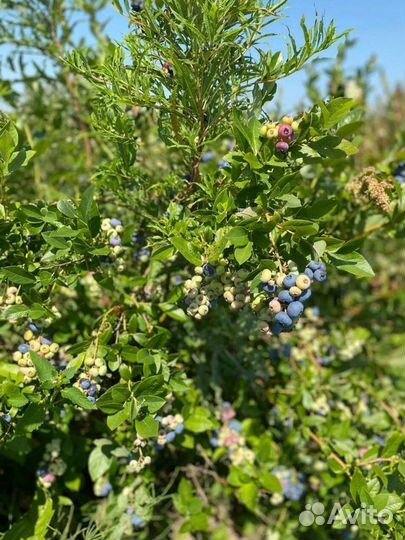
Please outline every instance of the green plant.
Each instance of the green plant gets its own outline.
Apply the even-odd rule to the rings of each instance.
[[[65,3],[37,3],[29,14],[21,4],[16,27],[30,29],[27,36],[3,28],[4,41],[33,42],[52,55],[58,75],[48,89],[61,122],[46,129],[50,140],[59,141],[62,159],[53,160],[49,149],[41,157],[24,126],[4,118],[0,133],[1,223],[0,225],[1,357],[0,356],[1,458],[10,473],[4,487],[13,491],[1,514],[4,538],[402,538],[403,524],[403,376],[399,376],[405,291],[400,281],[391,295],[390,284],[396,283],[396,273],[376,259],[376,272],[363,254],[369,250],[368,241],[379,242],[389,235],[394,246],[400,245],[404,217],[403,187],[393,183],[388,169],[356,170],[355,154],[363,142],[359,130],[365,113],[355,98],[333,97],[318,101],[294,118],[270,113],[278,81],[299,69],[342,37],[320,19],[311,26],[302,20],[302,45],[290,34],[286,56],[276,51],[272,23],[281,16],[285,2],[260,2],[256,0],[146,1],[131,7],[127,2],[113,4],[129,21],[132,29],[122,44],[112,44],[96,32],[100,42],[99,55],[74,40],[74,19],[65,10]],[[349,512],[362,508],[362,504],[394,513],[391,522],[309,527],[299,519],[306,506],[321,501],[329,509],[339,500]],[[53,46],[34,14],[59,14],[74,49],[51,52]],[[27,123],[46,122],[43,110],[35,111],[31,100],[22,102]],[[74,9],[89,13],[92,27],[97,28],[96,7],[87,3],[71,3]],[[26,195],[18,186],[33,178],[40,179]],[[312,282],[325,282],[317,287],[303,315]],[[371,184],[385,204],[375,204]],[[72,147],[78,155],[63,162]],[[402,264],[390,255],[394,271]],[[381,359],[391,349],[389,363]],[[85,171],[85,184],[76,175]]]

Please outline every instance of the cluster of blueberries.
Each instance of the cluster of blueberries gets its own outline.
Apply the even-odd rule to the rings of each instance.
[[[99,386],[94,382],[89,379],[85,374],[81,374],[79,380],[75,385],[77,385],[91,403],[96,403],[97,394],[99,390]]]
[[[327,280],[326,264],[312,261],[306,268],[303,274],[297,274],[291,273],[284,277],[281,285],[282,289],[274,299],[269,304],[270,309],[274,314],[274,319],[272,327],[272,335],[279,335],[284,332],[288,332],[292,330],[295,324],[304,312],[305,304],[312,296],[311,286],[314,281],[322,283]],[[270,294],[275,294],[277,289],[276,285],[264,285],[263,290]]]
[[[283,496],[288,499],[294,501],[299,501],[303,496],[306,490],[306,486],[303,482],[303,475],[299,474],[293,469],[289,469],[283,466],[281,466],[276,468],[272,471],[275,476],[279,479],[282,489]]]
[[[298,122],[294,120],[291,116],[284,116],[280,125],[274,122],[264,124],[260,131],[260,135],[269,139],[277,139],[275,147],[277,151],[283,154],[287,154],[294,139],[295,132],[298,128]]]
[[[214,161],[216,157],[216,155],[213,151],[209,151],[202,155],[201,159],[201,163],[204,164],[208,164]],[[217,162],[217,166],[219,170],[224,169],[231,168],[231,164],[227,161],[223,159],[221,159]]]
[[[122,223],[119,219],[113,218],[105,218],[102,222],[101,227],[102,231],[107,235],[109,243],[112,246],[114,254],[118,254],[120,250],[120,247],[122,243],[122,240],[120,236],[124,229]]]
[[[399,164],[394,173],[393,172],[395,178],[398,182],[400,185],[405,184],[405,162],[404,162],[400,164]]]
[[[157,448],[160,449],[167,444],[172,443],[176,437],[182,434],[185,428],[184,423],[184,418],[179,414],[174,415],[169,415],[164,417],[160,416],[157,416],[156,419],[161,425],[161,429],[158,436],[157,443]]]
[[[134,255],[135,260],[141,263],[146,263],[150,259],[151,253],[150,248],[145,247],[147,241],[145,236],[142,232],[138,230],[138,231],[134,232],[132,236],[132,240],[133,244],[134,244],[140,248]]]

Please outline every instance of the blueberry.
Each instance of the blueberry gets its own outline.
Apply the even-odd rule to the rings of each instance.
[[[326,281],[327,277],[326,271],[319,269],[314,272],[314,280],[318,282],[322,282]]]
[[[45,337],[42,337],[40,338],[41,344],[45,345],[49,345],[48,346],[52,344],[52,340],[49,339]]]
[[[261,289],[265,292],[269,294],[273,294],[276,292],[277,288],[277,286],[275,285],[263,284],[261,287]]]
[[[288,274],[284,279],[283,284],[286,288],[290,289],[292,287],[296,284],[297,275],[295,274]]]
[[[146,238],[141,232],[137,231],[138,232],[134,232],[132,236],[132,242],[139,245],[144,245],[146,241]]]
[[[111,226],[115,228],[115,227],[123,225],[121,224],[123,223],[119,220],[115,218],[112,218],[110,221]]]
[[[236,432],[240,433],[242,429],[242,427],[241,423],[237,420],[232,420],[228,425],[230,429]]]
[[[284,329],[286,328],[290,328],[293,326],[293,322],[291,318],[288,314],[284,312],[281,312],[275,315],[275,321],[279,323]]]
[[[307,290],[303,292],[303,293],[298,299],[301,303],[305,302],[311,298],[312,294],[312,293],[311,289],[307,289]]]
[[[132,525],[136,528],[140,528],[144,527],[145,523],[145,522],[142,518],[135,514],[132,517],[131,521]]]
[[[314,272],[311,268],[307,267],[304,272],[304,274],[308,276],[312,281],[314,273]]]
[[[207,152],[201,157],[201,162],[203,163],[207,163],[212,162],[215,156],[213,152],[211,151]]]
[[[271,330],[273,335],[278,336],[284,331],[284,329],[282,325],[278,322],[276,322],[272,325],[272,329]]]
[[[90,381],[87,379],[82,379],[80,382],[80,387],[85,390],[89,389],[89,388],[91,385]]]
[[[28,353],[30,349],[29,345],[25,344],[22,344],[18,346],[18,351],[22,353],[23,354]]]
[[[2,418],[6,423],[10,423],[12,419],[10,414],[8,413],[7,413],[3,415]]]
[[[39,332],[39,330],[37,326],[33,323],[30,323],[28,326],[28,327],[31,331],[35,333]]]
[[[204,264],[203,269],[203,274],[208,277],[212,277],[215,276],[216,272],[216,271],[215,267],[210,264],[206,263],[208,264]]]
[[[220,160],[218,163],[218,168],[221,169],[227,168],[231,168],[231,166],[229,162],[225,160]]]
[[[175,431],[171,431],[167,433],[166,438],[167,443],[169,443],[173,442],[176,437],[176,433]]]
[[[315,261],[311,261],[307,266],[307,268],[312,269],[310,270],[315,271],[319,269],[320,268],[320,264],[319,263]]]
[[[299,318],[302,314],[304,311],[304,305],[299,301],[294,301],[288,305],[287,312],[288,315],[293,319]]]
[[[151,250],[148,248],[143,248],[135,255],[135,259],[140,262],[145,262],[150,258],[151,254]]]
[[[120,237],[114,237],[110,239],[110,245],[114,247],[119,246],[121,245],[122,241]]]
[[[211,437],[210,439],[210,443],[212,447],[216,448],[219,447],[219,439],[216,437]]]
[[[97,393],[97,388],[96,384],[92,383],[94,384],[90,384],[90,386],[87,391],[87,394],[90,396],[95,396]]]
[[[131,3],[130,7],[132,12],[137,12],[135,13],[142,11],[143,7],[143,0],[135,0]]]
[[[107,483],[100,487],[99,491],[98,492],[98,496],[102,497],[106,497],[112,490],[112,486],[111,484],[107,482]]]
[[[87,400],[90,402],[94,404],[95,402],[96,404],[96,398],[93,396],[89,396],[88,395]]]
[[[288,304],[294,301],[294,299],[290,294],[288,291],[284,290],[279,293],[278,298],[281,303]]]
[[[178,435],[181,435],[183,432],[185,428],[184,424],[182,422],[180,425],[179,423],[175,429],[175,433]]]
[[[315,317],[319,317],[320,315],[320,308],[318,307],[313,307],[312,309],[312,313]]]

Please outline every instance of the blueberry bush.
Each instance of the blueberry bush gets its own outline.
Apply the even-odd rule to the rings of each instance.
[[[288,0],[176,0],[112,1],[113,7],[128,21],[128,34],[119,44],[108,37],[107,0],[2,1],[0,37],[4,59],[0,88],[3,111],[0,118],[0,531],[1,540],[87,539],[259,540],[328,539],[403,539],[405,532],[404,396],[405,300],[404,271],[405,165],[404,92],[399,88],[375,112],[367,102],[372,61],[353,76],[345,72],[344,59],[352,43],[323,19],[301,23],[302,35],[279,36],[279,23]],[[278,100],[278,82],[308,67],[307,102],[299,109]],[[325,70],[329,82],[326,96],[318,86],[321,53],[339,44],[338,56]],[[338,502],[346,519],[321,520]],[[377,510],[379,519],[355,519],[370,506]]]

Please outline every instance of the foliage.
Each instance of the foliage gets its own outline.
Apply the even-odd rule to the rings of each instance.
[[[18,47],[19,62],[8,62],[16,79],[1,82],[1,91],[8,108],[0,123],[0,330],[0,446],[2,497],[0,517],[4,540],[30,538],[90,539],[161,538],[186,539],[403,538],[404,398],[403,358],[405,289],[403,283],[404,188],[396,171],[404,156],[403,115],[380,124],[379,141],[387,141],[395,128],[396,140],[376,158],[369,150],[375,133],[364,122],[369,65],[357,75],[363,94],[342,95],[344,46],[329,71],[331,95],[323,99],[312,75],[308,87],[311,106],[292,117],[276,117],[273,104],[279,79],[289,76],[342,38],[320,18],[311,26],[302,20],[302,37],[289,36],[284,57],[271,26],[282,14],[286,1],[227,0],[112,2],[131,24],[123,44],[110,42],[99,19],[106,2],[56,2],[3,2],[0,42]],[[301,513],[318,501],[329,511],[339,501],[349,513],[369,506],[393,513],[392,522],[302,523]],[[267,307],[283,289],[303,302],[304,282],[288,275],[306,271],[314,293],[302,318],[295,317],[285,301],[279,305],[292,316],[291,326],[276,327],[277,315]],[[78,18],[84,17],[92,37],[81,39],[76,27]],[[27,49],[39,51],[47,69],[29,60]]]

